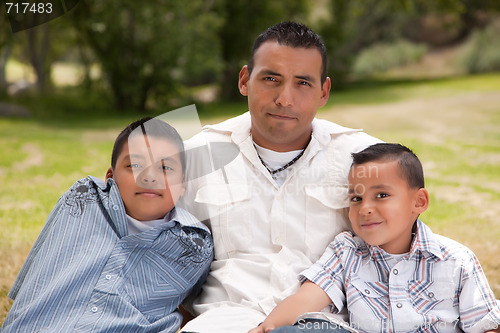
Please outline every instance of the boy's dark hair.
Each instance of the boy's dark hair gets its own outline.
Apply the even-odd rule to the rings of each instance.
[[[321,79],[321,85],[325,82],[327,75],[327,53],[326,48],[320,36],[318,35],[308,27],[306,25],[294,22],[281,22],[269,28],[258,36],[254,43],[249,61],[248,62],[248,71],[250,76],[254,66],[254,56],[259,47],[266,41],[275,41],[281,45],[288,46],[294,48],[316,48],[320,53],[322,58]]]
[[[114,170],[119,155],[123,149],[123,147],[128,140],[130,136],[137,128],[141,127],[141,132],[135,131],[149,136],[167,139],[174,143],[179,151],[183,174],[185,170],[185,158],[183,141],[176,129],[164,121],[157,118],[149,117],[145,117],[133,122],[124,129],[116,138],[113,149],[111,159],[111,166]]]
[[[389,161],[398,160],[399,168],[403,177],[407,182],[410,188],[424,188],[425,186],[422,164],[416,155],[408,148],[400,144],[390,143],[377,143],[357,153],[352,153],[353,161],[353,166],[375,161],[387,160]]]

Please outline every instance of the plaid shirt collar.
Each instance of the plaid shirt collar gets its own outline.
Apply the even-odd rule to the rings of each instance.
[[[445,259],[446,255],[440,246],[435,234],[421,221],[418,218],[415,223],[412,243],[408,254],[409,258],[416,257],[425,257],[429,259],[433,257],[437,260],[441,260]],[[372,246],[367,244],[368,253],[371,257],[384,260],[388,259],[391,255],[378,246]]]

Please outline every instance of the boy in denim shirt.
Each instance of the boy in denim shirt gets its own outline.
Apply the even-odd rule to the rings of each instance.
[[[0,331],[9,332],[176,332],[183,318],[177,308],[187,296],[197,294],[206,278],[213,256],[213,242],[208,229],[189,213],[174,206],[184,192],[184,173],[185,163],[183,142],[176,130],[165,122],[155,118],[144,118],[131,124],[121,132],[115,142],[110,166],[106,175],[106,182],[90,176],[76,182],[57,202],[8,295],[15,301]]]

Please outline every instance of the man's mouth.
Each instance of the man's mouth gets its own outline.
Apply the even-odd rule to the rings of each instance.
[[[268,113],[270,117],[281,120],[293,120],[297,118],[289,115],[283,114],[278,114]]]

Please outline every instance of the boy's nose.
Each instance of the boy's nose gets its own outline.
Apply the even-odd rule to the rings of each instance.
[[[373,205],[371,203],[365,202],[364,202],[361,207],[359,212],[360,212],[361,215],[371,215],[374,211]]]
[[[145,188],[152,187],[156,187],[159,181],[158,176],[156,172],[154,172],[154,168],[148,167],[150,168],[146,168],[143,172],[141,172],[137,178],[137,179],[142,187],[147,187]]]

